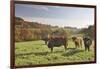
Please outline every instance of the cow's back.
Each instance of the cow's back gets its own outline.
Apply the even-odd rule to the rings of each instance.
[[[57,38],[53,38],[49,40],[48,45],[49,48],[54,47],[58,47],[62,45],[65,45],[66,43],[66,38],[62,38],[61,37]]]

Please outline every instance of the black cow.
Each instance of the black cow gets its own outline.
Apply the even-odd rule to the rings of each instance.
[[[67,39],[62,37],[54,37],[56,38],[51,38],[48,42],[48,48],[52,49],[51,50],[52,53],[53,51],[53,47],[61,47],[59,46],[63,45],[66,51],[67,46],[66,48],[67,44]]]
[[[84,44],[85,48],[85,50],[89,50],[88,51],[90,50],[91,43],[92,45],[92,40],[88,37],[83,37]]]

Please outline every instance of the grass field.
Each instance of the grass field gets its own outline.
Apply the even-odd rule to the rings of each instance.
[[[75,47],[72,41],[69,41],[68,43],[68,47],[66,51],[65,50],[63,46],[59,47],[54,47],[53,53],[51,53],[49,48],[44,44],[44,41],[38,40],[39,41],[34,41],[20,42],[16,42],[15,45],[15,65],[17,66],[24,65],[28,65],[41,64],[45,64],[60,63],[75,62],[83,62],[94,61],[94,55],[95,57],[93,47],[90,48],[92,49],[88,52],[89,51],[84,51],[84,45],[83,48],[81,48],[75,49]]]

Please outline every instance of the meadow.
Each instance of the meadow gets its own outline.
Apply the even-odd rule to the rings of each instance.
[[[85,62],[94,61],[94,57],[95,57],[94,53],[94,49],[91,45],[91,50],[89,52],[84,50],[84,46],[83,44],[82,48],[80,48],[76,49],[74,44],[71,40],[69,41],[68,42],[67,50],[65,51],[64,47],[63,46],[59,47],[54,47],[53,53],[51,53],[49,47],[48,49],[47,45],[45,45],[44,41],[40,40],[35,40],[37,41],[31,41],[19,42],[15,42],[15,64],[16,66],[29,65],[44,64],[51,64],[60,63],[64,63],[79,62]]]

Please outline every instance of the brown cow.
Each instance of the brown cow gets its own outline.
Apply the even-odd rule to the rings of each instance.
[[[83,38],[79,37],[73,36],[75,37],[72,37],[73,42],[75,43],[75,47],[77,48],[82,47],[82,39]]]

